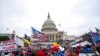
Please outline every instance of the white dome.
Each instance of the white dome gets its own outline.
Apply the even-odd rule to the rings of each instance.
[[[54,23],[50,18],[49,12],[48,14],[48,18],[47,19],[42,26],[41,32],[42,31],[43,32],[56,31],[57,31],[56,25]]]

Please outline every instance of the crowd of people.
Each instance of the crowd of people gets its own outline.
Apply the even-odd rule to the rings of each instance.
[[[87,53],[94,53],[98,56],[99,56],[100,52],[100,48],[99,44],[97,47],[94,45],[90,45],[92,46],[88,45],[87,45],[83,47],[80,45],[76,47],[72,47],[62,46],[55,46],[44,48],[40,47],[39,46],[36,50],[34,46],[30,44],[29,46],[26,42],[24,46],[25,47],[18,46],[17,50],[15,51],[8,52],[4,52],[0,51],[0,56],[80,56],[78,55],[82,52]]]

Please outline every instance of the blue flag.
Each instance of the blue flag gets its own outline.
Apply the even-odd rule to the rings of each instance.
[[[29,36],[25,34],[24,38],[30,41],[31,40]]]
[[[91,36],[92,34],[92,38],[95,44],[100,43],[100,34],[96,33],[92,33]]]

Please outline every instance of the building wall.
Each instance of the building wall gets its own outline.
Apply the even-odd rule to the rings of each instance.
[[[70,35],[66,37],[66,40],[75,40],[76,37],[74,35]]]

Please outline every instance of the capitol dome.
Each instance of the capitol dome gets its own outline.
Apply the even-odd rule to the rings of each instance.
[[[54,23],[50,18],[50,14],[48,13],[47,19],[42,26],[42,27],[41,31],[44,32],[57,32],[58,31],[55,24]]]

